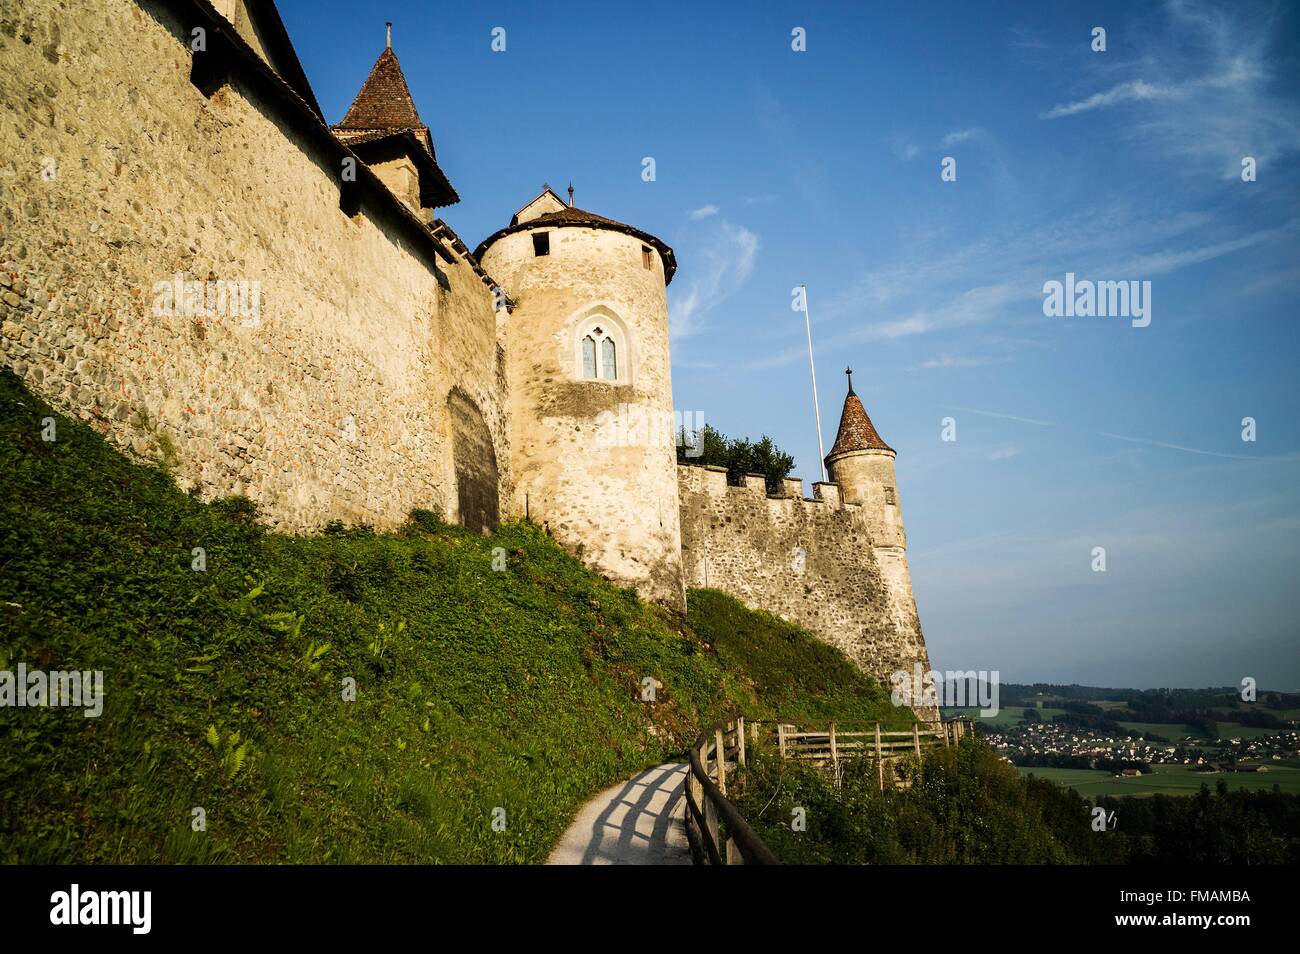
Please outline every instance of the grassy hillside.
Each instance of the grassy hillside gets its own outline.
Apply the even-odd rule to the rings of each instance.
[[[596,578],[530,524],[505,525],[492,537],[475,536],[423,512],[393,536],[335,527],[321,536],[293,537],[265,532],[242,497],[207,505],[180,492],[165,471],[128,462],[89,429],[54,415],[7,371],[0,373],[0,462],[7,490],[0,502],[0,669],[103,670],[104,714],[90,719],[74,708],[0,708],[0,862],[530,862],[542,860],[581,802],[605,786],[683,750],[700,726],[732,710],[757,718],[898,718],[883,689],[860,675],[840,654],[772,617],[750,612],[719,593],[693,592],[687,621]],[[138,425],[164,465],[177,459],[167,438],[142,419]],[[42,418],[57,417],[57,440],[41,440]],[[640,701],[646,678],[661,683],[654,703]],[[206,832],[191,830],[196,807],[206,812]],[[206,552],[206,568],[193,569],[198,547]],[[347,680],[355,680],[355,701],[344,701]]]

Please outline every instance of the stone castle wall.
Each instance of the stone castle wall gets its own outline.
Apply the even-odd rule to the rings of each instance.
[[[762,476],[748,476],[744,488],[727,485],[725,469],[711,466],[679,466],[678,471],[681,506],[682,556],[688,586],[721,589],[752,607],[765,609],[800,625],[841,650],[866,671],[887,683],[892,671],[911,671],[915,662],[930,668],[917,616],[904,551],[896,546],[875,546],[863,507],[842,503],[837,484],[816,483],[812,500],[802,499],[802,480],[786,479],[781,497],[768,497]]]
[[[210,98],[191,82],[190,25],[173,12],[185,5],[146,0],[99,0],[92,14],[65,0],[7,0],[0,13],[0,248],[0,359],[60,410],[88,422],[125,450],[169,458],[181,486],[197,486],[206,499],[240,492],[259,501],[271,522],[289,530],[311,530],[334,518],[391,528],[414,507],[434,508],[471,524],[495,519],[495,502],[510,484],[503,369],[491,294],[462,255],[437,256],[433,237],[422,243],[393,198],[367,191],[355,216],[341,211],[337,153],[267,88],[265,79],[238,72]],[[178,274],[184,279],[249,283],[242,311],[228,302],[220,315],[187,315],[162,289]]]

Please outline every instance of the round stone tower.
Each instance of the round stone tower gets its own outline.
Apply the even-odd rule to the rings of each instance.
[[[896,452],[882,440],[852,387],[851,369],[847,369],[848,387],[836,440],[825,461],[831,480],[839,485],[844,503],[858,505],[870,536],[872,552],[879,570],[892,623],[885,643],[876,647],[878,655],[892,673],[930,673],[930,662],[922,633],[906,557],[906,539],[899,503],[894,464]],[[912,697],[911,704],[922,719],[938,719],[938,711],[929,700]]]
[[[548,188],[514,215],[510,225],[485,239],[474,254],[509,301],[498,312],[510,394],[510,442],[515,494],[512,506],[515,516],[528,516],[589,565],[620,585],[636,587],[642,596],[684,609],[666,289],[677,266],[671,248],[652,235],[572,206]]]

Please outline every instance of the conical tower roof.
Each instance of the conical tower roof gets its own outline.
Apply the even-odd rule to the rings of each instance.
[[[338,139],[352,149],[368,164],[387,162],[397,155],[405,155],[413,161],[419,171],[419,201],[422,208],[433,208],[450,205],[459,201],[459,197],[437,162],[429,129],[422,122],[399,62],[391,47],[391,23],[388,42],[342,121],[330,128]]]
[[[386,47],[377,60],[358,94],[341,122],[331,127],[342,140],[349,143],[371,141],[410,130],[430,153],[434,153],[430,134],[420,117],[398,59],[390,47]]]
[[[391,48],[386,48],[376,61],[368,77],[338,128],[362,130],[422,128],[423,126],[398,60]]]
[[[851,369],[847,369],[849,380],[848,392],[845,399],[836,440],[826,459],[829,461],[837,456],[851,452],[865,450],[881,450],[895,453],[893,448],[886,444],[875,429],[861,401],[852,388]]]

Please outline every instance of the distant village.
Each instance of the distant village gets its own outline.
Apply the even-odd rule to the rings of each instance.
[[[1300,730],[1285,730],[1252,738],[1228,738],[1213,742],[1186,736],[1175,742],[1156,740],[1136,734],[1123,735],[1061,723],[1031,722],[1007,727],[982,724],[987,742],[1009,762],[1018,766],[1112,769],[1116,774],[1139,774],[1143,765],[1187,765],[1204,772],[1227,771],[1248,772],[1267,771],[1271,763],[1300,757]]]

